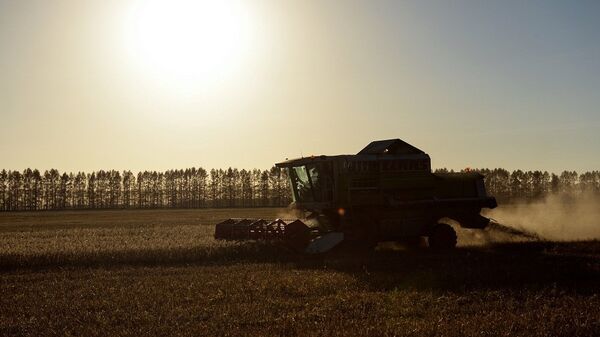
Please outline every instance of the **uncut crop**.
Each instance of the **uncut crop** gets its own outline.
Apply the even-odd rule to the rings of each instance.
[[[65,219],[74,223],[66,225],[56,218],[56,213],[44,214],[37,216],[33,213],[15,216],[9,219],[0,220],[0,268],[39,267],[62,265],[130,264],[171,262],[173,263],[196,263],[211,259],[221,260],[234,259],[246,250],[256,250],[257,246],[232,242],[217,241],[213,239],[214,228],[213,224],[223,219],[219,212],[201,212],[187,211],[182,213],[165,211],[157,211],[141,212],[132,211],[122,214],[113,212],[104,218],[102,212],[72,213],[65,214]],[[258,215],[275,216],[279,209],[262,210],[253,211]],[[224,247],[238,247],[232,250],[217,249]]]

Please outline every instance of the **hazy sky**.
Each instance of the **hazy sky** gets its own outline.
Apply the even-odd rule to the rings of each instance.
[[[600,169],[600,1],[248,1],[204,3],[185,1],[102,1],[0,0],[0,169],[55,168],[68,171],[105,169],[158,170],[196,166],[210,167],[267,168],[275,162],[300,155],[355,153],[373,139],[400,138],[430,153],[434,167],[498,167],[560,171],[564,169],[587,170]]]

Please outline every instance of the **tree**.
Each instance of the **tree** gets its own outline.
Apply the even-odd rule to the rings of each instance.
[[[578,180],[578,176],[577,172],[573,171],[563,171],[560,176],[559,185],[560,191],[562,192],[571,194],[575,192],[576,183]]]
[[[550,189],[553,194],[555,194],[559,193],[560,189],[560,180],[559,176],[553,173],[552,172],[550,184]]]
[[[194,177],[193,182],[193,190],[192,194],[193,206],[191,207],[206,207],[207,179],[207,173],[205,169],[201,168],[193,171],[192,173]]]
[[[504,169],[500,168],[495,168],[487,175],[485,180],[487,189],[489,194],[497,197],[498,199],[503,200],[509,199],[511,190],[510,181],[510,172]]]
[[[8,210],[17,211],[22,209],[21,199],[22,181],[22,174],[17,171],[8,171]]]
[[[33,172],[30,168],[25,169],[22,174],[23,178],[22,189],[23,199],[23,210],[33,210]]]
[[[259,186],[260,196],[261,198],[259,202],[261,207],[266,207],[270,206],[270,202],[271,196],[269,185],[269,171],[264,170],[260,175]]]
[[[123,171],[123,193],[122,202],[121,206],[125,208],[129,208],[133,206],[134,196],[133,197],[135,182],[135,178],[131,171]]]
[[[241,207],[252,207],[253,187],[252,180],[252,176],[251,172],[244,169],[243,168],[240,172],[241,199]]]
[[[43,201],[41,200],[43,195],[43,180],[40,172],[38,169],[34,169],[32,173],[32,209],[37,210],[41,209]]]
[[[596,182],[595,180],[596,176],[595,172],[584,172],[586,173],[582,173],[579,177],[579,187],[581,192],[588,193],[596,192]]]
[[[82,208],[87,207],[86,200],[86,175],[82,172],[78,172],[73,181],[73,186],[75,197],[75,201],[72,206],[79,209]]]
[[[289,204],[289,198],[285,197],[290,193],[290,189],[287,183],[288,181],[286,171],[274,166],[269,170],[269,176],[270,196],[272,200],[271,205],[274,206],[284,206]]]
[[[109,202],[110,208],[116,208],[120,207],[122,190],[121,185],[121,177],[120,172],[115,170],[111,170],[108,175],[109,191]]]
[[[532,186],[531,188],[532,192],[531,197],[534,199],[538,199],[544,196],[548,190],[549,178],[548,172],[534,171],[531,175],[531,182]]]
[[[523,171],[519,170],[516,170],[511,173],[510,181],[511,197],[512,198],[523,198],[524,196],[525,190],[526,190],[524,186],[525,182],[525,175]]]
[[[96,208],[96,176],[95,172],[91,172],[93,173],[87,175],[87,179],[88,181],[87,185],[87,189],[88,207],[92,209]]]
[[[211,206],[214,207],[219,207],[221,206],[220,202],[221,194],[221,179],[220,170],[211,169],[210,174],[210,182],[209,186],[211,198]]]
[[[64,209],[71,205],[68,204],[68,197],[71,191],[72,183],[70,177],[67,173],[63,173],[60,177],[60,181],[59,183],[57,207],[59,209]]]
[[[8,192],[8,173],[4,168],[0,173],[0,211],[7,211],[8,209],[8,200],[7,196]]]

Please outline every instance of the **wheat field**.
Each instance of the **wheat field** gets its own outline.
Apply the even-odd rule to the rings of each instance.
[[[252,242],[217,242],[212,237],[215,223],[229,217],[275,218],[282,209],[221,209],[207,210],[74,211],[0,214],[0,336],[403,336],[591,336],[600,334],[600,243],[596,241],[564,242],[511,242],[462,247],[451,253],[436,253],[425,250],[379,250],[369,253],[340,252],[316,258],[295,255],[277,246]]]

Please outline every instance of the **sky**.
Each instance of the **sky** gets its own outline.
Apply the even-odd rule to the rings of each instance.
[[[287,158],[324,154],[354,154],[372,140],[401,138],[430,154],[433,168],[500,167],[511,169],[562,171],[600,170],[600,1],[286,1],[104,0],[0,0],[0,168],[23,170],[27,167],[68,171],[108,169],[161,170],[192,167],[217,168],[266,168]]]

